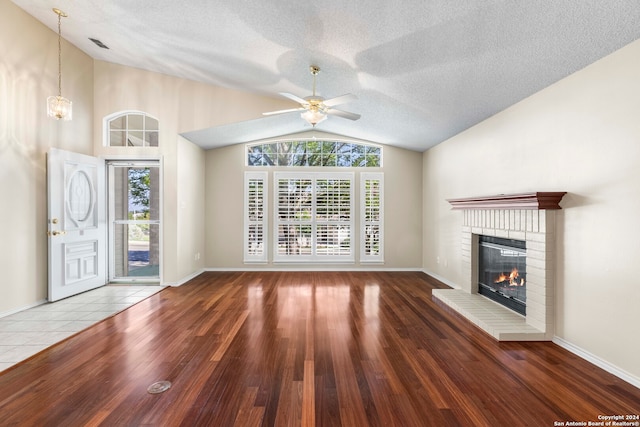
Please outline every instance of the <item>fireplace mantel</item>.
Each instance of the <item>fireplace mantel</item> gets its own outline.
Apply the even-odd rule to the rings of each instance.
[[[446,200],[452,205],[452,209],[520,209],[543,210],[556,210],[561,209],[559,204],[566,192],[532,192],[530,193],[525,193],[505,195],[505,194],[489,196],[449,199]]]

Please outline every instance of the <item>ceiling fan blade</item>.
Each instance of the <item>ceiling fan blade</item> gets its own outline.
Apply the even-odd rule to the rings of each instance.
[[[341,117],[346,119],[353,120],[357,120],[362,117],[360,116],[362,115],[358,114],[341,110],[332,108],[330,108],[326,110],[327,114]]]
[[[303,111],[306,109],[302,107],[298,107],[300,108],[287,109],[283,110],[279,110],[275,111],[261,113],[265,116],[274,115],[292,112],[299,111]]]
[[[301,104],[304,105],[308,104],[308,102],[304,99],[292,94],[283,92],[280,92],[280,95],[285,97],[296,102]]]
[[[354,101],[358,99],[356,95],[350,94],[345,94],[340,96],[336,97],[323,101],[325,106],[329,107]]]

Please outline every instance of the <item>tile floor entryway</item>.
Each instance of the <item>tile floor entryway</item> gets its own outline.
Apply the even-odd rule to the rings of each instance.
[[[72,335],[137,303],[162,290],[165,287],[154,285],[109,285],[52,303],[47,303],[4,317],[0,319],[0,372],[19,362]]]

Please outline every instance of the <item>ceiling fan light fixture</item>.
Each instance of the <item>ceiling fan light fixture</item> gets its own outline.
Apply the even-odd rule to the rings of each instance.
[[[311,65],[309,69],[313,77],[313,95],[302,98],[292,94],[283,92],[279,94],[298,103],[300,107],[296,108],[274,111],[263,113],[263,115],[267,116],[292,112],[297,111],[302,111],[301,118],[314,127],[319,123],[327,119],[328,114],[351,120],[358,120],[360,115],[337,109],[332,107],[337,105],[355,100],[357,97],[351,94],[346,94],[326,100],[322,97],[316,95],[316,77],[320,70],[319,66]]]
[[[58,96],[49,96],[47,99],[47,115],[58,120],[63,120],[67,121],[72,119],[72,103],[69,99],[62,97],[61,92],[61,18],[67,16],[66,13],[56,8],[53,8],[54,13],[58,14]]]
[[[300,114],[302,118],[314,127],[319,123],[327,119],[327,115],[319,110],[310,109]]]

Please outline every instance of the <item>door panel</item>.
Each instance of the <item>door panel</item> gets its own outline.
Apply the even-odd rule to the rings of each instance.
[[[74,295],[106,284],[106,238],[105,173],[104,163],[101,159],[57,149],[51,149],[47,156],[48,196],[48,242],[49,254],[48,301],[54,301]]]
[[[98,241],[88,241],[86,242],[72,243],[64,245],[65,255],[65,264],[66,268],[65,277],[66,284],[69,285],[84,280],[95,278],[98,274]]]

